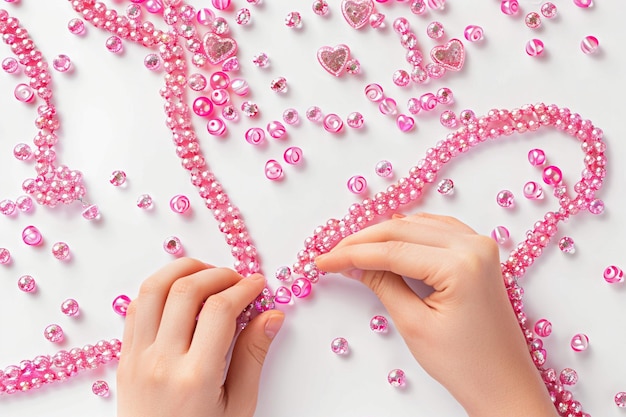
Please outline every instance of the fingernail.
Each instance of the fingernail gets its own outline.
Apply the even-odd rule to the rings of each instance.
[[[392,216],[393,219],[398,219],[405,218],[406,216],[406,215],[399,213],[394,213]]]
[[[265,326],[265,334],[269,339],[273,339],[280,329],[284,321],[284,314],[273,314],[268,320]]]
[[[342,274],[347,277],[350,278],[358,280],[361,280],[363,274],[363,270],[357,269],[353,269],[343,272]]]

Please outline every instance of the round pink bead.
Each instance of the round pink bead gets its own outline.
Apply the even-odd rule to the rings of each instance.
[[[274,297],[274,301],[277,303],[283,304],[287,304],[291,302],[292,297],[292,293],[291,292],[288,288],[284,286],[280,286],[276,291]]]
[[[195,114],[201,117],[206,117],[211,115],[214,109],[214,104],[209,98],[204,96],[200,96],[193,101],[192,108]]]
[[[31,158],[32,154],[32,150],[28,144],[20,143],[14,147],[13,152],[15,158],[22,161],[25,161]]]
[[[604,211],[605,206],[603,201],[599,199],[595,199],[589,203],[589,212],[596,215],[602,214]]]
[[[11,260],[11,255],[9,250],[5,248],[0,248],[0,264],[6,265],[7,263],[8,265]]]
[[[410,4],[410,9],[413,14],[417,15],[421,15],[425,13],[426,11],[426,2],[422,0],[412,0]]]
[[[229,76],[225,72],[217,71],[210,75],[209,81],[209,85],[214,89],[225,89],[229,87],[231,81]]]
[[[290,147],[285,150],[285,151],[283,156],[285,161],[289,164],[293,165],[297,165],[298,164],[302,161],[303,155],[302,149],[298,147]]]
[[[411,81],[409,73],[407,71],[400,69],[402,70],[396,70],[393,74],[392,79],[394,84],[398,86],[403,87],[407,86],[410,82]]]
[[[541,319],[536,322],[536,323],[534,327],[535,332],[538,336],[543,337],[549,337],[552,331],[552,325],[550,321],[546,319]]]
[[[6,199],[1,201],[0,202],[0,212],[4,215],[9,216],[13,215],[16,211],[17,206],[16,205],[12,200]]]
[[[209,26],[213,22],[215,18],[215,14],[214,13],[211,9],[207,8],[200,8],[197,13],[196,15],[196,19],[198,23],[205,26]]]
[[[222,71],[227,72],[235,72],[239,70],[240,68],[240,64],[238,58],[237,59],[236,55],[225,60],[222,64]],[[231,87],[232,89],[234,79],[232,82],[231,80]]]
[[[514,196],[512,192],[508,190],[502,190],[497,194],[496,199],[497,204],[502,207],[507,208],[512,207],[514,204]]]
[[[421,106],[419,99],[415,98],[410,98],[407,103],[407,107],[409,112],[414,115],[418,114],[422,109]]]
[[[599,47],[599,43],[598,39],[594,36],[589,35],[584,38],[581,42],[581,43],[580,47],[583,53],[587,54],[591,54],[595,53],[598,49]]]
[[[170,201],[170,206],[171,210],[179,214],[183,214],[187,212],[190,208],[190,202],[188,198],[184,195],[175,195]]]
[[[447,179],[443,179],[438,183],[437,190],[438,193],[445,196],[450,195],[452,195],[454,191],[454,184],[453,180],[449,179],[445,178]]]
[[[117,36],[112,36],[106,39],[105,45],[108,50],[113,53],[118,53],[122,51],[123,47],[122,39]]]
[[[340,337],[333,339],[331,343],[331,348],[332,352],[339,355],[343,355],[348,353],[349,349],[348,342],[345,338],[341,337]]]
[[[289,108],[284,111],[282,116],[284,122],[290,125],[294,125],[298,123],[299,121],[299,115],[297,110],[292,108]]]
[[[575,245],[574,240],[570,237],[565,237],[561,238],[558,243],[558,247],[562,252],[571,254],[575,253]]]
[[[453,103],[454,99],[454,97],[453,92],[448,88],[444,87],[437,90],[436,95],[437,102],[440,104],[447,105]]]
[[[369,18],[369,22],[371,27],[375,29],[376,29],[380,28],[385,26],[384,25],[385,15],[381,13],[372,13]]]
[[[606,267],[603,274],[604,279],[609,283],[613,284],[614,283],[618,283],[623,282],[624,278],[624,273],[622,269],[615,265],[611,265]]]
[[[218,10],[227,10],[231,3],[231,0],[212,0],[212,6]]]
[[[152,207],[153,203],[151,196],[147,194],[143,194],[138,197],[137,202],[137,207],[141,208],[142,209],[148,209]]]
[[[88,220],[93,220],[97,219],[100,215],[100,212],[98,206],[94,204],[90,205],[85,205],[83,210],[81,214],[84,219]]]
[[[34,91],[30,86],[26,84],[20,83],[15,87],[14,91],[14,95],[17,100],[21,102],[28,103],[34,100]]]
[[[53,244],[52,249],[52,253],[54,257],[60,260],[64,260],[68,258],[70,254],[70,250],[69,245],[68,245],[64,242],[57,242]]]
[[[391,98],[385,98],[380,101],[379,106],[379,110],[382,114],[386,115],[395,114],[397,111],[397,104],[395,100]]]
[[[211,99],[215,105],[223,105],[229,102],[230,100],[230,95],[227,90],[223,89],[216,89],[211,92]]]
[[[32,210],[33,206],[33,201],[31,197],[27,195],[21,195],[23,196],[19,196],[16,200],[16,207],[22,212],[29,212]]]
[[[168,253],[174,255],[181,253],[182,249],[182,244],[179,238],[175,236],[171,236],[167,238],[166,238],[163,243],[163,249]]]
[[[389,384],[395,387],[401,387],[405,385],[406,383],[406,377],[404,372],[400,369],[392,369],[388,374],[387,381],[388,379]]]
[[[58,343],[62,342],[64,338],[64,334],[63,330],[59,325],[55,324],[51,324],[44,329],[44,337],[49,341],[54,343]]]
[[[525,22],[526,26],[532,29],[535,29],[541,26],[541,19],[539,14],[535,12],[531,12],[527,14],[525,18]]]
[[[410,30],[410,25],[409,21],[405,18],[404,17],[400,17],[395,19],[392,25],[392,26],[394,30],[397,34],[402,35],[408,33]]]
[[[589,344],[589,339],[587,335],[580,333],[578,333],[573,336],[570,343],[570,346],[574,351],[579,352],[583,351],[587,349]]]
[[[24,243],[30,246],[37,246],[41,244],[43,240],[43,238],[40,232],[36,227],[31,225],[25,228],[22,233],[22,239]]]
[[[21,276],[18,280],[18,287],[21,291],[26,292],[31,292],[35,291],[36,287],[36,282],[34,278],[32,276],[28,275],[23,275],[25,276]]]
[[[298,12],[289,12],[286,17],[285,20],[285,25],[290,28],[297,28],[301,26],[302,21],[302,17],[300,13]]]
[[[245,133],[245,138],[247,142],[253,145],[257,145],[263,142],[265,138],[265,132],[262,128],[255,127],[248,129]]]
[[[214,136],[222,136],[226,131],[226,126],[224,122],[224,121],[219,118],[215,118],[208,121],[207,125],[207,129],[208,133]]]
[[[276,270],[275,275],[276,279],[283,282],[287,282],[287,281],[291,280],[292,274],[292,273],[291,269],[287,266],[281,266]]]
[[[550,185],[555,186],[561,183],[562,177],[562,172],[558,167],[554,166],[547,166],[543,171],[543,180],[546,184]]]
[[[293,282],[291,289],[293,295],[298,298],[305,298],[310,295],[312,288],[311,281],[305,278],[298,278]]]
[[[527,42],[525,50],[528,55],[533,57],[538,56],[539,56],[543,53],[544,49],[544,44],[541,40],[537,39],[531,39],[531,40]]]
[[[370,84],[366,86],[365,90],[365,94],[368,99],[373,102],[377,102],[381,101],[384,97],[384,93],[382,87],[378,84],[373,83],[375,84]]]
[[[537,182],[531,181],[525,184],[523,189],[523,193],[526,198],[534,200],[543,199],[543,190],[541,186]]]
[[[427,0],[428,5],[431,9],[436,10],[443,10],[445,7],[445,0]]]
[[[440,115],[440,123],[445,127],[450,128],[454,128],[458,125],[458,121],[456,115],[453,111],[447,110]]]
[[[162,0],[147,0],[145,3],[146,10],[149,12],[154,14],[159,13],[163,11],[163,7]]]
[[[484,36],[483,28],[477,25],[469,25],[465,28],[464,32],[464,36],[468,41],[472,42],[476,42],[482,40]]]
[[[110,391],[109,386],[106,381],[101,380],[97,380],[99,381],[95,381],[92,385],[92,390],[93,394],[94,394],[101,397],[108,397]]]
[[[588,8],[592,6],[593,2],[593,0],[573,0],[573,3],[577,6],[581,8]]]
[[[375,332],[378,333],[386,333],[388,329],[388,321],[385,316],[379,315],[375,315],[377,316],[372,317],[370,321],[370,329]]]
[[[566,368],[561,371],[559,378],[562,384],[567,385],[574,385],[576,384],[578,380],[578,376],[577,372],[573,369],[569,368]]]
[[[80,19],[76,18],[72,18],[68,23],[68,29],[72,34],[77,35],[81,35],[85,33],[85,26],[84,22]]]
[[[528,156],[528,160],[531,165],[536,166],[540,166],[544,164],[546,160],[546,156],[544,151],[540,149],[533,149],[529,151]]]
[[[313,122],[317,122],[321,120],[322,120],[323,116],[322,110],[318,107],[316,106],[312,106],[307,109],[306,113],[305,113],[308,120]]]
[[[362,127],[363,126],[365,121],[363,115],[359,112],[352,112],[347,116],[346,121],[346,122],[349,127],[357,129]]]
[[[72,317],[78,316],[79,312],[79,306],[78,302],[74,299],[69,298],[62,302],[61,306],[61,310],[63,314],[67,316]]]
[[[615,404],[620,408],[626,408],[626,392],[619,392],[615,395],[614,400]]]
[[[387,160],[381,160],[376,164],[375,169],[376,174],[381,177],[388,177],[392,176],[393,172],[393,166],[391,162]]]
[[[283,177],[283,171],[282,166],[275,160],[271,159],[266,162],[265,167],[265,174],[266,178],[274,181],[279,180]]]
[[[350,191],[355,194],[360,194],[364,192],[367,188],[367,182],[365,178],[363,176],[359,175],[355,175],[350,178],[347,183],[347,186]]]
[[[336,114],[330,113],[324,117],[323,121],[323,125],[325,130],[331,133],[337,133],[341,131],[343,127],[343,122],[341,118]]]
[[[287,132],[285,127],[281,122],[277,121],[270,121],[267,126],[267,130],[269,134],[272,138],[279,139],[280,139],[286,136]]]
[[[327,15],[329,11],[329,7],[328,3],[324,0],[315,0],[312,5],[312,9],[314,13],[318,15],[323,16]]]
[[[273,79],[270,83],[270,88],[273,92],[277,92],[278,93],[287,91],[287,87],[288,87],[286,78],[284,77],[280,77]]]
[[[501,3],[501,10],[504,14],[511,15],[515,15],[519,10],[519,4],[518,0],[503,0]]]
[[[188,82],[189,88],[194,91],[200,91],[204,90],[207,86],[207,81],[205,76],[201,74],[197,73],[196,73],[189,75]]]
[[[439,22],[435,21],[428,24],[426,32],[428,37],[432,39],[439,39],[444,36],[445,32],[443,24]]]
[[[502,226],[498,226],[494,228],[495,229],[491,232],[491,236],[498,244],[502,245],[508,242],[508,241],[510,237],[510,233],[508,229],[506,227]]]
[[[56,57],[52,60],[52,65],[55,70],[59,72],[66,72],[70,70],[71,66],[71,60],[67,55],[61,54]]]
[[[113,300],[112,305],[114,312],[121,316],[126,316],[127,310],[131,300],[128,296],[124,295],[119,295]]]
[[[116,170],[112,172],[109,181],[114,186],[118,187],[122,185],[126,182],[127,176],[125,172],[120,170]]]
[[[10,73],[15,73],[19,68],[19,64],[17,60],[15,58],[11,57],[6,57],[2,62],[2,68],[5,72]]]
[[[542,4],[540,9],[543,16],[549,19],[555,17],[557,13],[557,8],[553,3],[549,2],[546,2]]]
[[[434,110],[439,103],[437,98],[434,94],[430,93],[426,93],[419,97],[420,104],[423,110],[428,111]]]

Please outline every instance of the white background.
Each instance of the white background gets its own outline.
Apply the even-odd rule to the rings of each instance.
[[[224,14],[239,45],[240,73],[253,87],[250,99],[260,104],[261,116],[228,125],[229,134],[221,138],[208,136],[200,119],[195,123],[207,161],[244,215],[272,287],[278,287],[272,274],[278,266],[292,263],[305,238],[329,217],[341,218],[351,203],[361,200],[346,189],[346,179],[357,173],[367,177],[372,194],[392,182],[376,176],[372,167],[383,157],[394,163],[395,179],[406,174],[427,150],[450,131],[437,122],[442,108],[417,116],[416,130],[404,134],[362,94],[366,84],[378,81],[405,113],[407,99],[448,86],[455,94],[454,112],[470,108],[480,115],[492,108],[512,108],[541,101],[571,108],[603,129],[608,147],[608,177],[600,194],[608,206],[602,217],[583,213],[561,226],[557,237],[572,236],[578,249],[574,255],[561,254],[554,241],[524,278],[526,310],[532,323],[543,316],[553,321],[554,332],[545,342],[551,367],[574,367],[581,380],[572,390],[587,412],[607,417],[624,414],[612,403],[615,393],[626,389],[624,285],[608,285],[601,276],[605,266],[622,263],[626,218],[623,212],[624,99],[626,59],[624,52],[626,2],[598,0],[592,9],[577,9],[570,0],[556,1],[559,16],[534,31],[523,25],[523,14],[539,9],[539,1],[520,1],[523,12],[513,17],[501,14],[498,1],[449,1],[445,10],[418,17],[410,13],[406,2],[375,3],[386,16],[387,29],[351,29],[340,15],[340,1],[331,1],[331,14],[323,19],[311,12],[311,1],[265,0],[261,7],[234,0],[234,8]],[[227,245],[182,168],[163,119],[162,74],[145,70],[142,60],[149,51],[125,41],[123,55],[113,55],[103,47],[108,34],[89,26],[83,38],[70,34],[65,25],[76,15],[67,1],[24,0],[3,6],[22,22],[49,62],[60,52],[72,57],[73,73],[53,73],[54,101],[63,124],[57,149],[59,161],[84,173],[89,199],[99,205],[103,217],[96,223],[81,219],[79,206],[35,209],[33,213],[0,218],[0,247],[10,248],[14,262],[0,268],[0,368],[43,354],[121,336],[124,321],[111,310],[110,303],[119,294],[135,295],[143,279],[173,258],[160,248],[165,236],[179,235],[187,255],[218,265],[232,265]],[[464,410],[416,364],[395,328],[383,337],[368,330],[369,318],[386,312],[376,298],[358,283],[329,275],[314,287],[314,296],[284,308],[288,318],[267,359],[256,416],[461,416]],[[521,195],[524,182],[540,180],[541,171],[527,164],[526,153],[535,146],[545,150],[550,162],[561,167],[570,186],[578,180],[584,155],[575,140],[558,132],[549,131],[488,142],[453,161],[440,175],[454,179],[457,188],[452,198],[439,196],[432,187],[419,203],[401,212],[427,211],[455,215],[485,235],[498,225],[509,227],[514,243],[547,211],[557,209],[554,197],[532,202]],[[115,416],[115,365],[110,365],[34,392],[0,397],[0,416]],[[436,19],[444,24],[447,38],[463,39],[468,57],[464,69],[425,86],[398,88],[390,81],[394,69],[407,68],[404,51],[390,25],[397,16],[408,17],[426,52],[436,44],[425,36],[426,25]],[[15,143],[32,141],[36,106],[19,103],[13,97],[13,88],[24,76],[1,73],[0,78],[0,199],[19,197],[23,180],[34,175],[33,165],[12,158]],[[318,47],[346,43],[362,66],[362,75],[334,78],[323,70],[314,58]],[[253,147],[243,140],[245,129],[279,119],[287,107],[296,107],[304,121],[288,130],[288,138]],[[364,113],[367,125],[359,131],[345,127],[342,135],[332,135],[303,117],[311,104],[344,118],[354,110]],[[286,166],[283,182],[271,182],[263,176],[264,161],[281,158],[288,145],[302,147],[305,161],[301,167]],[[33,249],[21,243],[21,230],[32,223],[44,233],[45,245]],[[169,199],[176,194],[187,194],[192,202],[192,215],[180,216],[169,209]],[[65,328],[66,342],[55,346],[43,338],[43,329],[53,321]],[[404,390],[393,389],[385,382],[388,370],[404,368],[409,382]],[[495,194],[506,187],[516,193],[516,207],[510,211],[495,205]],[[543,40],[547,48],[542,59],[527,57],[523,45],[534,36]],[[589,57],[578,49],[582,37],[595,34],[602,44],[599,53]],[[72,249],[72,261],[60,262],[49,253],[53,242],[66,241]],[[77,319],[62,316],[59,306],[68,296],[79,300],[82,315]],[[590,337],[589,351],[577,354],[568,347],[571,336],[582,331]],[[349,339],[351,355],[339,358],[330,351],[330,341],[339,335]],[[466,24],[482,25],[486,39],[473,45],[462,38]],[[36,294],[20,293],[15,283],[22,274],[35,276],[39,288]],[[303,13],[303,28],[294,31],[283,24],[285,15],[294,9]],[[249,6],[253,23],[243,28],[234,23],[234,9]],[[101,378],[112,385],[108,400],[92,395],[91,384]],[[114,169],[126,170],[128,182],[125,188],[113,188],[107,180]],[[268,82],[279,75],[288,78],[289,90],[285,95],[271,92]],[[135,206],[136,197],[147,192],[156,200],[152,211],[142,211]],[[252,56],[262,51],[270,55],[271,67],[262,70],[251,65]],[[123,11],[127,2],[107,3]],[[504,259],[513,243],[501,251]],[[209,1],[193,3],[206,8]]]

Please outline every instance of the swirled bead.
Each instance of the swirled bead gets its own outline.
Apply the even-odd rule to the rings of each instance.
[[[343,127],[343,122],[340,117],[336,114],[330,113],[324,117],[323,121],[323,125],[325,130],[331,133],[337,133],[341,131]]]
[[[484,33],[482,27],[481,27],[477,25],[467,25],[464,31],[464,36],[467,40],[471,42],[475,42],[479,41],[483,39]]]
[[[534,327],[535,332],[538,336],[543,337],[547,337],[551,334],[552,330],[552,325],[550,321],[546,319],[541,319],[536,322],[536,323]]]
[[[606,282],[611,283],[611,284],[616,283],[623,282],[624,278],[624,273],[622,269],[615,265],[611,265],[606,267],[603,273],[603,276]]]
[[[294,281],[291,288],[291,291],[294,296],[298,298],[305,298],[310,295],[312,288],[311,281],[305,278],[299,278]]]
[[[527,54],[532,57],[534,57],[542,55],[544,50],[544,43],[539,39],[531,39],[531,40],[527,42],[526,47],[525,49]]]
[[[207,122],[207,129],[208,133],[214,136],[221,136],[225,134],[226,130],[226,125],[222,119],[218,118],[214,118],[216,119],[212,119]]]
[[[363,176],[359,175],[355,175],[350,178],[347,183],[347,186],[350,191],[355,194],[360,194],[364,192],[367,188],[367,181]]]
[[[384,98],[380,101],[379,106],[379,110],[383,115],[395,114],[397,110],[397,104],[395,100],[391,98]]]
[[[283,176],[283,171],[282,166],[275,160],[271,159],[266,162],[265,167],[265,176],[269,179],[275,181],[281,179]]]
[[[287,304],[291,302],[292,297],[292,293],[291,292],[288,288],[284,286],[280,286],[280,287],[276,289],[276,291],[274,295],[274,301],[277,303],[283,304]]]
[[[37,246],[41,244],[43,240],[43,238],[40,232],[36,227],[31,225],[25,228],[22,233],[22,239],[24,243],[30,246]]]
[[[267,130],[269,134],[272,138],[279,139],[285,137],[287,132],[285,127],[281,122],[277,121],[270,121],[267,126]]]
[[[508,242],[508,241],[510,237],[510,233],[508,229],[506,227],[502,226],[498,226],[496,227],[495,227],[491,234],[491,236],[498,244],[502,245]]]
[[[526,198],[534,200],[543,199],[543,190],[539,183],[532,181],[525,183],[523,190],[523,193]]]
[[[436,96],[434,94],[430,93],[426,93],[422,95],[421,95],[419,99],[422,109],[426,111],[430,111],[434,110],[439,103]]]
[[[519,2],[516,0],[503,0],[501,3],[501,10],[504,14],[511,15],[516,15],[519,10]]]
[[[113,300],[112,305],[113,311],[119,315],[124,317],[126,314],[129,305],[131,301],[131,300],[128,296],[124,295],[119,295]]]
[[[581,51],[586,54],[593,54],[598,51],[599,46],[599,42],[598,40],[595,36],[589,35],[585,37],[584,37],[580,45]]]
[[[284,159],[288,164],[295,165],[299,164],[302,160],[303,156],[302,149],[298,147],[290,147],[285,150],[283,157]]]
[[[184,195],[175,195],[170,201],[170,207],[173,212],[180,214],[184,214],[189,210],[190,206],[190,202],[188,198]]]
[[[265,138],[265,132],[262,128],[255,127],[248,129],[245,133],[245,138],[247,142],[253,145],[257,145],[263,142]]]

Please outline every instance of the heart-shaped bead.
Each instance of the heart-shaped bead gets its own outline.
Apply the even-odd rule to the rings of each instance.
[[[403,132],[408,132],[413,129],[413,128],[415,124],[415,120],[411,117],[404,114],[399,114],[396,120],[396,121],[398,128]]]
[[[438,64],[449,70],[458,71],[462,69],[465,59],[465,52],[463,43],[457,39],[452,39],[444,45],[436,46],[431,50],[430,55],[433,61]]]
[[[352,28],[359,29],[368,23],[370,17],[374,11],[374,5],[373,0],[343,0],[341,6],[341,10],[345,19]]]
[[[341,44],[334,47],[324,46],[318,49],[317,56],[318,60],[324,69],[331,74],[335,76],[341,75],[345,68],[347,63],[350,58],[350,50],[348,46]]]
[[[221,37],[212,33],[207,33],[203,39],[203,46],[208,59],[211,64],[215,65],[236,54],[237,50],[237,44],[234,39],[226,37]]]

